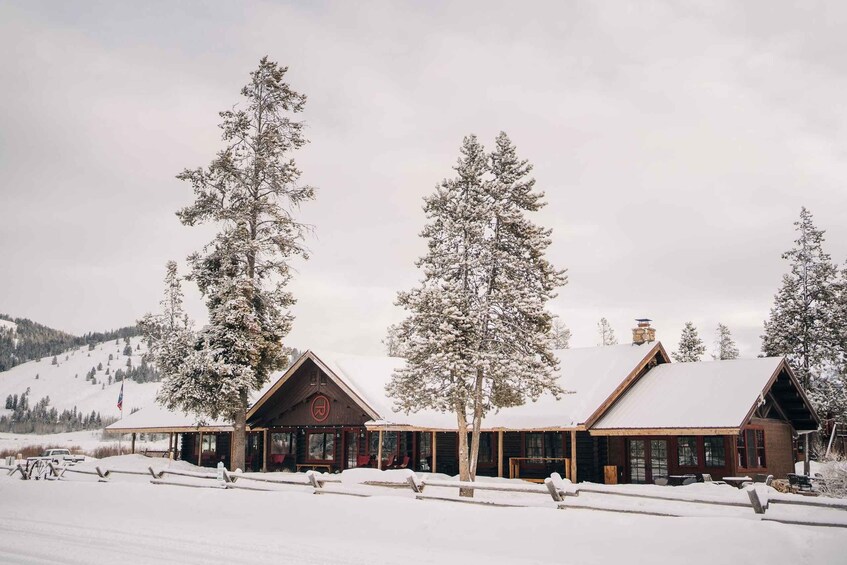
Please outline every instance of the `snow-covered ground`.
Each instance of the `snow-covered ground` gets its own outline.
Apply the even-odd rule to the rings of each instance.
[[[67,351],[56,356],[58,365],[51,365],[52,357],[46,357],[38,361],[30,361],[0,373],[0,410],[4,407],[5,400],[8,395],[20,395],[30,388],[29,401],[30,407],[46,396],[50,396],[50,405],[59,411],[76,408],[81,413],[99,412],[102,417],[117,417],[121,414],[116,405],[121,384],[113,381],[110,385],[106,369],[113,375],[117,369],[126,370],[127,357],[122,354],[126,343],[122,339],[117,342],[113,341],[100,343],[91,351],[85,346]],[[124,413],[129,414],[133,408],[141,408],[152,405],[160,383],[138,383],[127,379],[124,392]],[[135,367],[141,364],[141,355],[147,350],[141,337],[134,337],[129,340],[132,348],[132,362]],[[95,373],[96,385],[86,379],[86,373],[101,364],[103,368]],[[109,360],[110,353],[114,359]]]
[[[101,430],[90,430],[55,434],[17,434],[0,432],[0,451],[13,450],[20,450],[27,446],[58,447],[76,447],[85,452],[92,452],[97,448],[113,446],[118,448],[119,442],[125,450],[129,449],[129,438],[125,436],[120,442],[116,435],[105,436]],[[168,438],[155,441],[150,441],[138,439],[136,443],[136,450],[141,451],[145,449],[158,450],[166,450],[168,445]]]
[[[499,508],[420,500],[390,494],[368,498],[311,494],[311,489],[295,487],[279,492],[203,489],[151,485],[145,477],[123,476],[102,484],[83,474],[64,481],[25,481],[0,475],[0,563],[277,563],[320,564],[445,563],[561,563],[602,564],[626,562],[691,565],[721,563],[816,564],[843,563],[847,545],[847,529],[795,526],[758,521],[751,511],[741,516],[671,518],[579,510],[557,510],[549,507]],[[171,466],[192,470],[189,463],[127,456],[85,463],[113,469],[142,469],[151,464],[156,470]],[[653,491],[701,494],[708,486],[700,485],[696,489],[655,487]],[[716,487],[714,492],[742,494],[728,488]],[[368,477],[350,475],[352,484]]]

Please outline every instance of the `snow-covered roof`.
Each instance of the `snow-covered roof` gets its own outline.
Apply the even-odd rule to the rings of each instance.
[[[196,417],[179,411],[172,411],[154,402],[151,402],[143,408],[136,411],[106,427],[107,431],[117,433],[124,431],[128,432],[141,430],[154,432],[158,430],[164,431],[190,431],[199,427],[206,429],[214,429],[218,431],[232,431],[232,424],[223,419],[203,422],[201,427]],[[271,376],[268,383],[259,391],[251,394],[251,404],[256,402],[284,374],[279,372]]]
[[[161,406],[153,404],[148,406],[129,415],[106,427],[107,431],[112,432],[148,430],[179,430],[190,431],[198,427],[197,419],[193,416],[184,413],[171,411]],[[222,420],[204,422],[202,428],[219,428],[223,431],[232,431],[232,425]]]
[[[574,391],[557,399],[547,394],[522,406],[504,409],[488,415],[482,422],[483,429],[539,429],[572,428],[582,424],[608,399],[633,371],[648,359],[661,346],[657,344],[644,346],[622,345],[561,350],[554,352],[561,362],[557,381],[564,390]],[[385,388],[393,373],[406,363],[402,358],[357,356],[324,351],[310,352],[379,417],[367,424],[374,426],[408,426],[429,429],[456,429],[455,414],[424,410],[408,414],[396,410],[392,399],[386,395]]]
[[[752,359],[663,364],[651,369],[642,377],[592,426],[592,430],[710,428],[737,428],[743,425],[746,417],[782,363],[783,359],[775,357]]]

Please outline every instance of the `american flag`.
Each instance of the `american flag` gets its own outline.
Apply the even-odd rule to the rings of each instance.
[[[121,385],[121,387],[117,403],[117,407],[122,411],[123,396],[124,387],[124,383],[122,380]]]

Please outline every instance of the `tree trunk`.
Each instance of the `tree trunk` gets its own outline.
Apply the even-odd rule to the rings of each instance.
[[[467,418],[464,405],[459,402],[456,407],[457,423],[458,449],[459,475],[461,481],[471,481],[468,446],[467,437]],[[473,489],[460,489],[459,496],[468,497],[473,497]]]
[[[233,427],[231,451],[232,453],[230,466],[230,470],[234,471],[237,469],[245,470],[246,432],[246,408],[247,404],[245,401],[235,414],[233,420]]]
[[[480,433],[482,414],[482,395],[483,373],[481,369],[477,369],[476,381],[475,382],[472,420],[472,432],[469,461],[469,472],[470,480],[475,480],[478,463],[480,442]]]

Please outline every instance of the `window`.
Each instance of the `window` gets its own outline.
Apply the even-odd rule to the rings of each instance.
[[[334,432],[328,432],[324,433],[318,432],[311,432],[307,435],[308,459],[315,461],[330,461],[334,460],[334,444],[335,436]]]
[[[204,435],[202,441],[202,452],[216,452],[216,435]]]
[[[630,468],[630,481],[633,483],[642,483],[646,482],[646,468],[645,445],[645,440],[629,440]]]
[[[681,467],[693,467],[698,465],[697,447],[696,442],[696,437],[692,436],[680,436],[678,439],[678,465]]]
[[[745,429],[738,437],[737,441],[738,463],[739,467],[751,469],[754,468],[766,468],[765,440],[764,431],[760,429]]]
[[[292,454],[296,453],[296,434],[292,432],[283,432],[281,433],[272,433],[271,437],[270,454]]]
[[[723,437],[715,436],[704,437],[705,463],[706,467],[724,467],[726,463],[724,439]]]
[[[398,438],[398,432],[383,432],[382,449],[382,454],[383,458],[387,458],[388,454],[397,454]],[[379,432],[369,432],[368,443],[368,454],[376,457],[378,454],[379,440]]]
[[[478,456],[478,463],[486,464],[490,464],[494,463],[494,458],[491,439],[492,433],[482,432],[480,434],[480,442]],[[472,434],[468,433],[467,439],[468,450],[470,454],[472,442]]]
[[[542,463],[539,459],[534,458],[544,458],[544,439],[542,433],[525,433],[525,457],[529,458],[531,463]]]
[[[667,440],[650,440],[651,462],[651,470],[653,479],[659,476],[668,476],[668,457]]]

